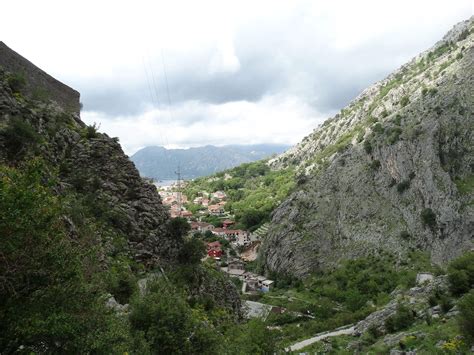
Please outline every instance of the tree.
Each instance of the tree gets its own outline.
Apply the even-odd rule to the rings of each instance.
[[[170,219],[170,220],[168,224],[168,228],[169,232],[173,238],[179,240],[188,233],[191,228],[190,224],[188,222],[185,218],[179,217],[177,218]]]
[[[260,355],[269,354],[273,354],[276,352],[275,337],[271,331],[267,329],[265,323],[260,320],[254,319],[245,324],[231,328],[228,334],[228,341],[229,341],[224,352],[226,354],[256,354]]]
[[[200,263],[200,260],[204,257],[206,253],[206,249],[202,241],[196,238],[191,238],[186,240],[181,249],[178,257],[180,262],[184,264],[196,264]]]
[[[474,252],[469,252],[452,261],[451,262],[448,267],[448,279],[450,284],[450,288],[451,292],[455,295],[461,295],[467,292],[474,287]]]
[[[470,345],[474,344],[474,290],[472,290],[464,296],[458,304],[459,310],[460,311],[458,319],[459,325],[462,333],[467,341]]]
[[[143,334],[149,346],[152,353],[159,354],[196,354],[209,353],[212,349],[217,337],[205,323],[198,320],[194,315],[194,313],[183,297],[183,295],[164,279],[159,279],[150,286],[150,292],[142,298],[137,298],[132,304],[132,311],[130,315],[130,320],[133,331],[137,334]]]

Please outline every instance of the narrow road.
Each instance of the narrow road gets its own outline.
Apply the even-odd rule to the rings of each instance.
[[[295,351],[300,350],[314,343],[329,337],[337,336],[342,335],[349,335],[353,334],[354,330],[354,326],[352,325],[348,327],[339,328],[333,331],[321,333],[317,335],[314,337],[296,343],[285,349],[287,351]]]

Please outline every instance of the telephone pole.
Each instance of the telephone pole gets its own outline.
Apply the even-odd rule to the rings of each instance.
[[[181,217],[182,204],[181,191],[181,176],[180,165],[178,165],[178,168],[176,172],[175,173],[177,176],[177,193],[178,211],[178,217]]]

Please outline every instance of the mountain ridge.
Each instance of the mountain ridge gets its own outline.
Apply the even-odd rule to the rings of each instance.
[[[389,252],[399,257],[414,249],[430,252],[434,263],[444,263],[473,246],[471,231],[474,227],[474,212],[472,208],[473,140],[473,51],[473,18],[457,25],[433,47],[419,55],[384,79],[365,90],[341,112],[318,127],[298,145],[269,162],[274,170],[292,166],[298,171],[298,189],[274,211],[271,227],[262,247],[262,262],[266,270],[292,274],[301,277],[315,271],[335,266],[343,259],[350,259],[373,253]]]
[[[209,145],[184,149],[167,149],[161,146],[151,146],[143,148],[131,156],[131,159],[136,165],[142,175],[151,178],[159,180],[166,179],[176,179],[175,173],[179,164],[183,178],[190,179],[205,176],[246,163],[270,157],[273,154],[280,153],[290,147],[286,145],[274,144],[258,144],[256,145],[231,145],[219,146]]]

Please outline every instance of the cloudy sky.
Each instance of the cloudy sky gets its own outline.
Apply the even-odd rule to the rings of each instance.
[[[296,143],[320,123],[343,107],[368,85],[383,78],[406,61],[435,43],[456,23],[473,15],[473,0],[343,1],[259,1],[175,1],[84,1],[16,0],[3,2],[0,26],[0,40],[60,80],[80,91],[83,105],[82,118],[88,123],[99,123],[103,132],[119,137],[126,153],[130,154],[147,145],[165,145],[169,147],[186,147],[213,144]]]

